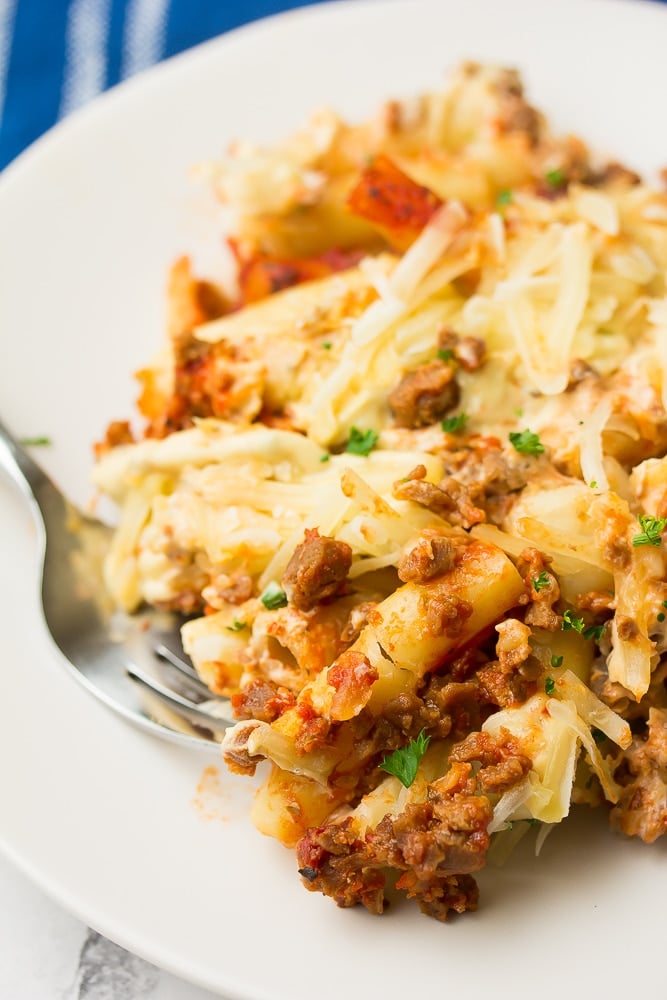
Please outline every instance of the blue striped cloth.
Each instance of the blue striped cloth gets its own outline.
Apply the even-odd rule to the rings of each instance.
[[[247,22],[286,9],[304,6],[322,0],[0,0],[0,170],[49,127],[106,89],[158,61]]]

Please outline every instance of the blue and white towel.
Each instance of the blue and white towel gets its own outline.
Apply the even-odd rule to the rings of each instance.
[[[106,89],[165,58],[244,23],[286,9],[308,5],[321,0],[0,0],[0,170],[49,127]]]

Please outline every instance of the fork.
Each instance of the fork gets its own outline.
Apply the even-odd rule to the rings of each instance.
[[[41,576],[41,603],[45,625],[71,675],[96,697],[131,722],[156,735],[200,749],[218,743],[233,720],[228,700],[215,697],[198,677],[180,642],[180,627],[185,619],[175,614],[151,610],[128,616],[114,608],[103,582],[103,564],[113,531],[109,526],[74,507],[0,420],[0,468],[14,481],[30,505],[38,529]]]

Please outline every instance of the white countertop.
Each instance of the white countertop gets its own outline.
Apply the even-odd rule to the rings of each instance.
[[[214,1000],[214,995],[168,974],[110,942],[64,911],[0,855],[0,977],[0,997],[4,1000],[149,1000]]]

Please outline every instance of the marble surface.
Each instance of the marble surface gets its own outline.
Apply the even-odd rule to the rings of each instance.
[[[0,853],[0,999],[5,1000],[214,1000],[214,995],[160,970],[101,936],[67,913],[17,870]]]

